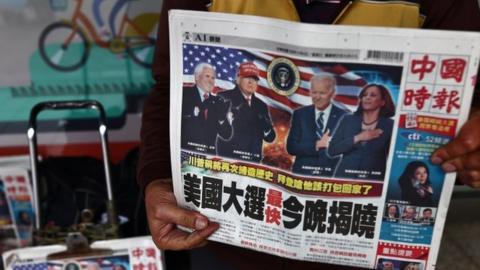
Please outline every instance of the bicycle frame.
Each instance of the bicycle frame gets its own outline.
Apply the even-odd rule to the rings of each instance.
[[[111,37],[107,39],[101,37],[96,28],[94,23],[82,9],[85,0],[75,0],[76,2],[70,20],[58,21],[47,26],[40,35],[39,40],[39,48],[40,54],[46,63],[52,68],[63,71],[72,71],[77,69],[84,65],[88,58],[89,51],[94,44],[101,48],[109,50],[114,53],[124,53],[128,55],[138,64],[149,69],[151,63],[145,60],[151,49],[154,45],[154,39],[149,36],[151,30],[154,25],[148,24],[145,29],[141,23],[144,17],[141,16],[131,19],[126,12],[122,15],[118,32],[112,33]],[[62,33],[59,40],[54,41],[57,45],[57,49],[47,50],[48,40],[52,32],[57,33]],[[125,8],[125,1],[117,2],[120,8]],[[79,42],[73,46],[77,51],[68,49],[73,42],[77,43],[77,38]],[[151,17],[146,17],[150,24],[151,22]],[[64,63],[60,63],[65,59],[71,59]],[[117,16],[119,12],[115,12],[112,16]],[[61,28],[65,32],[56,32]]]
[[[86,29],[89,35],[93,42],[99,46],[104,48],[108,48],[110,43],[107,41],[101,39],[94,26],[86,15],[81,10],[84,0],[76,0],[77,4],[74,10],[73,16],[71,18],[71,22],[75,30],[83,31],[83,29],[77,21],[79,20],[83,25]],[[117,33],[112,33],[114,34],[113,38],[121,38],[127,25],[133,28],[141,37],[148,38],[148,33],[144,33],[129,17],[127,14],[124,14],[122,18],[120,27]],[[75,33],[73,32],[67,39],[67,43],[71,42],[73,38]]]
[[[126,25],[128,25],[134,29],[141,37],[148,38],[148,33],[144,33],[129,17],[127,14],[124,14],[122,19],[120,27],[118,33],[124,33],[124,28],[125,30]],[[117,35],[115,36],[119,36],[121,35]]]
[[[95,28],[88,18],[82,11],[81,9],[83,5],[83,0],[74,0],[77,1],[77,5],[75,7],[73,15],[70,20],[74,29],[76,30],[83,31],[82,27],[80,25],[77,21],[77,20],[81,20],[80,21],[86,29],[88,33],[90,38],[92,38],[91,42],[92,41],[99,46],[104,48],[108,48],[109,46],[109,42],[107,41],[102,40],[96,31]],[[73,38],[75,34],[75,32],[71,32],[73,33],[68,37],[67,42],[69,43]]]

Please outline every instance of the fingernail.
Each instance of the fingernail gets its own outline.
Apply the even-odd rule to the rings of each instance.
[[[434,164],[438,164],[442,163],[442,159],[438,157],[434,156],[436,157],[432,157],[431,160],[431,162]]]
[[[207,227],[207,222],[203,219],[197,218],[195,222],[195,229],[198,230],[205,229],[203,228]]]
[[[443,163],[442,167],[445,172],[451,172],[456,171],[456,167],[452,164],[448,163],[444,164]]]

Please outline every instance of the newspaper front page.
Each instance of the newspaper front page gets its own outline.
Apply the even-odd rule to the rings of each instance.
[[[434,150],[451,140],[467,118],[476,79],[480,49],[480,35],[476,33],[395,29],[389,28],[310,25],[258,17],[183,11],[171,11],[170,18],[171,81],[170,127],[174,191],[179,205],[202,213],[221,225],[219,230],[211,236],[212,240],[294,259],[370,268],[391,267],[395,269],[434,269],[455,176],[430,163],[429,157]]]

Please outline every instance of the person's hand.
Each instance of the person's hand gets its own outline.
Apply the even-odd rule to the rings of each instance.
[[[330,130],[326,130],[326,131],[320,139],[316,141],[316,143],[315,147],[316,151],[318,151],[323,148],[327,148],[331,137],[329,131]]]
[[[364,141],[368,141],[379,137],[383,132],[383,130],[381,129],[374,129],[372,130],[365,130],[354,136],[354,143],[362,142]]]
[[[469,119],[461,129],[458,135],[449,143],[441,147],[434,152],[431,157],[431,162],[434,164],[440,164],[445,172],[452,172],[457,171],[460,180],[465,184],[476,188],[480,188],[480,113],[476,113],[471,119]]]
[[[159,249],[179,250],[188,249],[204,246],[207,242],[207,237],[220,227],[217,223],[209,222],[208,218],[199,213],[181,208],[177,204],[173,192],[173,188],[171,184],[161,180],[155,180],[147,185],[145,189],[145,204],[149,227],[153,240]],[[180,225],[195,230],[190,233],[179,229],[176,225]]]
[[[423,189],[418,189],[416,190],[418,194],[421,198],[424,198],[426,195],[426,191]]]

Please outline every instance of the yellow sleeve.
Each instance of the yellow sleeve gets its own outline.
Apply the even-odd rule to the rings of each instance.
[[[230,13],[262,16],[267,17],[287,20],[294,21],[300,21],[299,17],[294,4],[291,0],[213,0],[209,8],[209,11],[214,12]]]
[[[423,23],[423,19],[420,14],[420,8],[418,4],[416,4],[404,1],[385,1],[357,0],[345,7],[345,8],[339,15],[333,24],[354,25],[376,26],[395,27],[419,28]]]

